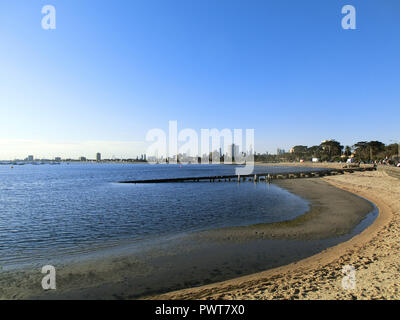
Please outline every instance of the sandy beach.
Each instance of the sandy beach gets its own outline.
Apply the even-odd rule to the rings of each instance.
[[[40,285],[42,275],[39,271],[39,266],[25,270],[2,272],[0,279],[0,298],[5,299],[15,298],[28,299],[132,299],[215,283],[285,265],[303,259],[350,238],[349,232],[363,220],[374,207],[368,202],[351,193],[337,188],[318,178],[283,180],[275,182],[298,197],[308,200],[309,210],[293,219],[281,222],[252,224],[248,226],[221,228],[187,234],[140,251],[128,249],[121,255],[115,251],[101,252],[88,260],[61,263],[54,261],[57,268],[57,291],[43,292]],[[264,183],[255,185],[251,183],[245,185],[270,194],[278,187]]]
[[[42,275],[36,270],[2,273],[0,280],[0,299],[135,299],[148,297],[158,299],[322,299],[351,298],[393,298],[398,297],[396,283],[397,271],[395,254],[400,246],[393,231],[399,229],[395,213],[400,208],[396,195],[399,191],[399,180],[382,171],[325,177],[274,181],[277,185],[309,201],[311,210],[292,220],[274,223],[217,229],[193,233],[161,248],[145,251],[140,255],[130,254],[125,256],[103,257],[83,263],[66,264],[57,268],[57,291],[44,293],[39,286]],[[367,213],[375,209],[372,204],[359,196],[366,198],[379,207],[380,215],[370,227],[350,240],[349,233],[365,219]],[[347,291],[341,289],[342,267],[348,264],[357,269],[357,290]],[[383,295],[389,287],[392,293]],[[268,186],[263,182],[263,186],[268,193]]]
[[[323,180],[338,188],[345,190],[365,198],[374,203],[379,208],[379,216],[371,226],[358,235],[348,241],[327,249],[320,253],[292,264],[259,273],[205,286],[177,291],[166,294],[150,297],[154,299],[399,299],[400,295],[398,279],[400,275],[399,267],[400,263],[399,251],[400,247],[400,238],[398,234],[400,227],[400,202],[399,198],[400,190],[400,181],[391,174],[386,173],[384,169],[379,167],[378,171],[348,174],[336,176],[324,177]],[[345,289],[342,285],[343,274],[342,269],[348,264],[356,269],[356,286],[352,289]]]

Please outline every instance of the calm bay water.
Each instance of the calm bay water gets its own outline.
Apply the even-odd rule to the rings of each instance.
[[[234,174],[234,166],[210,165],[135,165],[113,164],[62,164],[60,165],[34,165],[14,166],[13,170],[9,165],[0,165],[0,265],[4,267],[24,263],[31,263],[47,257],[59,257],[87,252],[114,245],[124,241],[140,242],[147,239],[156,239],[177,234],[220,227],[246,225],[262,222],[273,222],[292,219],[308,210],[308,202],[274,185],[247,183],[181,183],[130,185],[116,183],[123,180]],[[304,168],[288,168],[258,167],[255,172],[267,172],[304,170]]]

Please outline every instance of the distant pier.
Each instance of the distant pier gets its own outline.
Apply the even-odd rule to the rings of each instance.
[[[134,184],[164,183],[203,182],[270,182],[274,180],[281,179],[311,178],[333,175],[338,175],[348,173],[371,171],[376,170],[376,167],[362,167],[358,168],[326,169],[304,171],[277,173],[262,173],[243,175],[227,175],[215,176],[193,177],[171,178],[143,180],[120,181],[119,183]]]

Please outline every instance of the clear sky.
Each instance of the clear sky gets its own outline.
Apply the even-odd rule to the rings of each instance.
[[[129,157],[144,152],[143,145],[147,131],[153,128],[167,129],[169,120],[177,120],[179,128],[255,129],[256,152],[275,152],[278,147],[287,149],[296,144],[313,145],[330,138],[351,145],[360,140],[380,140],[388,144],[391,139],[400,140],[399,122],[400,118],[400,2],[396,0],[329,0],[279,1],[257,0],[117,0],[111,1],[45,0],[1,0],[0,5],[0,159],[10,159],[34,154],[39,157],[69,156],[76,157],[81,155],[93,158],[98,150],[105,156]],[[357,30],[344,30],[341,26],[341,8],[349,3],[357,9]],[[42,7],[48,4],[56,7],[56,30],[42,30]]]

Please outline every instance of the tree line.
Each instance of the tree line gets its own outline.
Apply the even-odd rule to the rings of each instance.
[[[293,147],[290,152],[277,155],[263,154],[255,154],[255,161],[277,162],[280,161],[298,161],[302,160],[306,161],[310,161],[314,158],[317,158],[321,161],[335,161],[333,162],[345,161],[349,158],[354,158],[355,161],[364,162],[369,162],[399,157],[400,147],[398,144],[392,144],[386,145],[379,141],[362,141],[358,142],[352,146],[344,146],[339,142],[335,140],[327,140],[318,145],[309,147],[302,145],[298,145]]]

